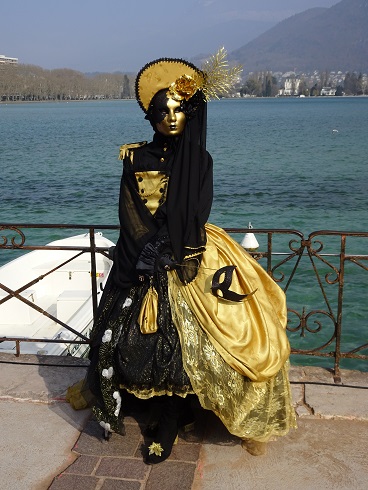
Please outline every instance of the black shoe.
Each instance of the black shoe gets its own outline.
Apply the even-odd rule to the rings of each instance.
[[[157,464],[167,459],[170,455],[178,434],[178,414],[170,408],[166,409],[160,418],[159,424],[156,428],[153,442],[148,446],[148,453],[145,460],[146,464]]]
[[[157,464],[166,460],[171,454],[173,445],[176,444],[178,437],[176,434],[175,437],[168,435],[165,437],[161,437],[160,440],[162,442],[155,442],[154,440],[148,448],[148,453],[145,459],[145,463],[149,465]]]

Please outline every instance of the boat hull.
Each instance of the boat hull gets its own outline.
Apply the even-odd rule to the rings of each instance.
[[[91,265],[91,255],[89,251],[82,252],[68,249],[52,250],[46,248],[30,252],[0,267],[0,291],[0,338],[19,339],[22,353],[41,355],[63,355],[86,356],[88,345],[54,341],[76,341],[82,339],[76,334],[81,334],[88,339],[93,323],[93,313]],[[104,254],[96,253],[96,275],[97,301],[98,302],[112,266],[112,261]],[[46,246],[55,247],[90,247],[89,233],[51,242]],[[2,340],[0,344],[0,352],[17,353],[16,340]],[[96,247],[108,249],[115,244],[98,232],[95,236]],[[20,295],[24,302],[10,293],[21,289]]]

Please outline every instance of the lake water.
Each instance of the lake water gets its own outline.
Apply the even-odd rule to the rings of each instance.
[[[214,200],[210,221],[222,227],[246,227],[250,221],[255,228],[283,228],[299,230],[306,235],[315,230],[335,230],[368,231],[368,98],[327,98],[231,99],[209,102],[208,107],[208,149],[214,158]],[[122,164],[117,158],[120,144],[152,139],[152,129],[135,101],[95,101],[21,104],[0,104],[0,162],[1,182],[0,223],[37,223],[118,224],[117,207]],[[357,320],[352,317],[354,335],[367,339],[368,294],[366,275],[357,277],[352,292],[352,315],[356,314],[355,301],[359,301],[359,314]],[[60,233],[38,236],[38,245],[64,235]],[[356,253],[366,253],[366,240],[356,244]],[[305,303],[305,286],[301,284],[297,297]],[[8,259],[8,253],[0,253],[0,264]]]
[[[220,226],[247,226],[249,221],[257,228],[294,228],[306,233],[320,229],[367,230],[368,186],[368,98],[325,98],[260,99],[242,99],[214,101],[208,104],[208,148],[214,159],[215,195],[211,220]],[[0,150],[1,196],[0,221],[50,223],[94,223],[117,224],[117,200],[122,164],[117,158],[119,146],[124,143],[151,139],[152,131],[135,101],[82,102],[0,105]]]

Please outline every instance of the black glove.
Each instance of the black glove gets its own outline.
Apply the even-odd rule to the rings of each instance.
[[[165,253],[159,257],[157,261],[157,270],[160,272],[164,271],[173,270],[177,268],[177,263],[172,259],[170,254],[169,253]]]
[[[177,266],[176,262],[171,258],[171,252],[169,248],[168,237],[161,237],[157,240],[148,242],[144,247],[137,261],[136,268],[138,274],[152,276],[156,271],[161,272],[175,269]]]
[[[155,270],[155,266],[158,256],[158,252],[152,243],[148,242],[144,247],[139,257],[137,262],[136,267],[138,273],[147,275],[152,276]]]

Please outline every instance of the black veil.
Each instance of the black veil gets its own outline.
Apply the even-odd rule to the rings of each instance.
[[[114,281],[120,287],[125,288],[137,281],[137,273],[135,267],[139,256],[145,245],[159,236],[168,235],[174,259],[179,265],[177,271],[182,282],[187,283],[195,278],[201,259],[201,255],[205,248],[206,238],[204,226],[209,217],[213,196],[212,159],[206,149],[207,109],[205,101],[197,96],[197,100],[184,102],[182,107],[187,119],[183,133],[177,138],[166,138],[173,152],[168,163],[168,172],[170,176],[166,203],[152,216],[142,201],[137,191],[133,165],[129,158],[125,158],[120,194],[119,211],[121,230],[114,256]],[[164,138],[156,132],[153,143],[134,150],[134,162],[144,159],[149,160],[155,152],[155,145]],[[148,118],[154,126],[148,112]]]

